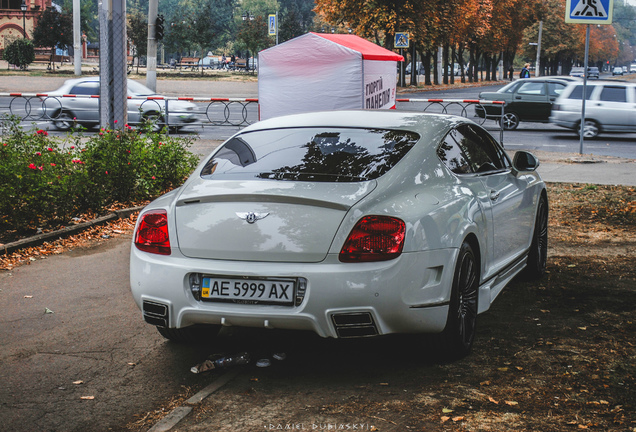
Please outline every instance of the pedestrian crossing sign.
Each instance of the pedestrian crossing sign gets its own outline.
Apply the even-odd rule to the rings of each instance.
[[[396,33],[395,36],[395,40],[394,47],[397,48],[409,48],[409,33]]]
[[[566,0],[566,10],[565,23],[598,24],[612,24],[613,6],[613,0]]]

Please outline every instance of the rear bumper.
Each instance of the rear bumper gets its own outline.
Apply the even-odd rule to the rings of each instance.
[[[145,319],[152,324],[178,328],[199,324],[218,324],[226,326],[257,327],[284,329],[311,330],[323,337],[365,336],[395,333],[437,333],[445,329],[453,270],[457,249],[449,249],[405,254],[394,260],[386,262],[345,264],[338,261],[336,256],[329,256],[322,263],[275,263],[227,261],[185,258],[177,253],[167,257],[144,253],[132,246],[130,266],[131,293],[142,311],[149,303],[154,310],[165,310],[165,323]],[[240,277],[301,277],[307,280],[304,298],[294,306],[225,303],[196,300],[190,288],[190,273],[213,274]]]
[[[553,111],[549,119],[549,122],[561,127],[573,130],[579,128],[579,124],[581,119],[581,114],[576,112],[558,111]]]

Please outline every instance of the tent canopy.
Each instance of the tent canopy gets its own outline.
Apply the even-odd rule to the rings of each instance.
[[[362,54],[362,58],[366,60],[395,61],[404,61],[404,57],[386,49],[355,35],[343,34],[326,34],[314,33],[310,33],[351,49]]]
[[[264,119],[288,114],[326,110],[377,108],[389,109],[395,106],[397,61],[403,61],[403,57],[355,35],[308,33],[260,52],[259,57],[259,94],[260,118]]]

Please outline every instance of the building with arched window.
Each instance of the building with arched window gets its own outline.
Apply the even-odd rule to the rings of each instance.
[[[7,43],[10,43],[13,39],[21,37],[25,35],[27,39],[32,39],[33,32],[36,23],[41,11],[51,6],[53,0],[0,0],[0,51],[4,49]]]

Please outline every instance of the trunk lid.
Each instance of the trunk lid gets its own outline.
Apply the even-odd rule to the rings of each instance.
[[[375,188],[376,181],[353,183],[322,183],[289,181],[237,180],[224,181],[199,179],[187,183],[176,202],[175,213],[179,249],[184,255],[193,258],[273,262],[319,262],[326,257],[334,237],[347,211]]]

